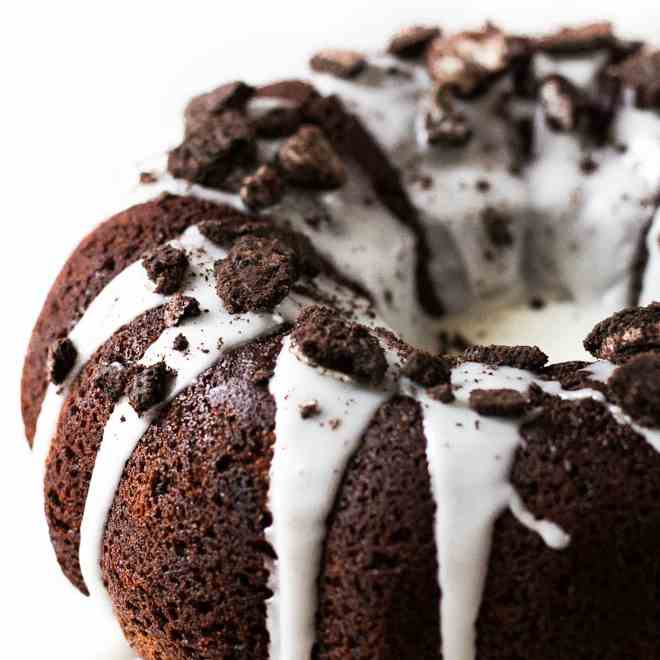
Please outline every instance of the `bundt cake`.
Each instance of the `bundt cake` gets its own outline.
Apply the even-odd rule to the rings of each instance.
[[[658,660],[660,656],[660,302],[660,51],[617,37],[605,22],[538,37],[512,36],[489,24],[479,31],[450,34],[422,25],[399,31],[380,55],[328,49],[313,56],[309,81],[291,80],[256,86],[234,81],[193,99],[185,110],[185,135],[162,168],[144,169],[140,180],[151,199],[117,214],[89,234],[75,251],[52,287],[32,335],[23,375],[22,404],[26,433],[43,468],[45,511],[56,556],[69,581],[118,622],[134,653],[147,660],[348,660]],[[592,361],[574,341],[593,327],[583,345]]]

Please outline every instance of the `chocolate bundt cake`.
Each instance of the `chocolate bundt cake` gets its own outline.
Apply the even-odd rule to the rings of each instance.
[[[168,154],[166,168],[144,171],[140,179],[153,198],[110,218],[82,241],[56,280],[33,332],[23,372],[22,409],[28,438],[44,467],[44,502],[51,540],[63,572],[78,589],[118,621],[131,649],[143,659],[369,660],[658,660],[660,656],[660,302],[660,51],[616,37],[609,24],[599,23],[539,37],[510,36],[490,24],[478,31],[447,34],[434,27],[405,28],[377,55],[330,49],[313,56],[309,81],[291,80],[258,86],[234,81],[193,99],[186,108],[184,140]],[[571,340],[600,319],[583,343],[589,357],[576,345],[554,365],[536,343]],[[488,341],[513,330],[516,345]]]

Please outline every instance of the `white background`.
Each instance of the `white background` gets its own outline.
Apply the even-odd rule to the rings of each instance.
[[[106,657],[85,601],[64,581],[45,541],[40,512],[35,507],[34,465],[24,440],[19,407],[19,386],[21,363],[31,328],[52,280],[82,235],[110,213],[121,209],[135,182],[136,162],[160,153],[178,141],[181,129],[180,110],[191,95],[229,79],[240,78],[253,82],[304,72],[305,57],[321,46],[380,47],[397,26],[427,21],[450,28],[476,26],[489,17],[511,29],[547,30],[562,22],[604,18],[614,20],[622,34],[660,40],[660,4],[622,0],[534,2],[410,2],[326,0],[319,2],[221,0],[206,2],[187,0],[87,2],[3,0],[0,10],[0,212],[2,237],[0,244],[0,398],[3,437],[0,443],[0,659],[87,660]]]

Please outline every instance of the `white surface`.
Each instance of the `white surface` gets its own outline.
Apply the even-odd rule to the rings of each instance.
[[[3,216],[5,230],[10,232],[0,263],[5,322],[0,331],[3,340],[1,394],[6,433],[0,455],[4,472],[0,484],[3,542],[0,546],[0,581],[2,592],[0,657],[11,659],[87,660],[103,658],[104,635],[90,624],[91,608],[66,582],[44,542],[44,517],[37,511],[34,478],[38,470],[24,444],[18,406],[18,387],[22,358],[32,326],[49,285],[80,236],[110,212],[121,209],[123,194],[133,185],[131,165],[175,142],[181,132],[180,108],[191,94],[231,77],[259,80],[303,70],[306,54],[322,45],[378,46],[396,26],[418,20],[433,20],[447,26],[472,25],[490,17],[507,27],[544,29],[559,22],[605,17],[614,19],[622,33],[656,38],[660,31],[660,6],[650,2],[554,2],[552,16],[544,15],[533,4],[491,1],[486,12],[482,2],[377,3],[336,0],[331,3],[241,3],[223,11],[221,2],[168,3],[144,1],[107,3],[31,2],[4,2],[0,11],[0,53],[3,99],[0,108],[0,179],[3,183]]]

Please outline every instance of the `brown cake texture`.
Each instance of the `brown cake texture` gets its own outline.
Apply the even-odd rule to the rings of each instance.
[[[318,575],[313,660],[441,660],[443,639],[436,522],[450,504],[437,498],[429,470],[424,395],[441,406],[459,406],[451,370],[476,363],[488,374],[517,368],[531,378],[528,390],[475,386],[464,407],[481,419],[519,425],[520,442],[510,468],[510,482],[535,519],[551,520],[570,536],[570,544],[559,553],[506,509],[496,519],[484,592],[476,624],[476,660],[658,660],[660,656],[660,455],[644,434],[660,426],[660,304],[628,308],[599,323],[585,341],[586,350],[612,368],[605,381],[589,371],[592,362],[551,363],[539,346],[468,346],[457,358],[412,348],[386,328],[371,327],[363,318],[377,317],[370,291],[346,274],[305,235],[270,210],[287,194],[332,194],[358,172],[369,183],[363,197],[378,200],[415,239],[414,279],[420,304],[430,314],[441,315],[446,306],[431,281],[429,237],[396,167],[363,123],[337,96],[324,96],[307,82],[290,80],[259,87],[236,81],[196,98],[187,106],[184,141],[169,153],[169,172],[188,183],[239,195],[246,210],[191,195],[165,194],[111,217],[82,240],[53,285],[32,334],[23,372],[21,403],[28,442],[32,443],[47,387],[62,387],[63,403],[46,462],[44,496],[51,541],[64,574],[83,593],[88,594],[79,559],[81,528],[89,487],[106,426],[119,400],[126,399],[138,416],[157,411],[125,466],[106,521],[100,557],[103,582],[127,641],[144,660],[267,660],[272,657],[267,607],[275,592],[270,573],[278,558],[267,532],[273,524],[269,493],[276,442],[276,402],[270,386],[285,344],[307,366],[357,388],[381,388],[388,394],[368,421],[341,477],[327,520]],[[532,53],[575,54],[610,49],[604,74],[617,96],[623,76],[637,88],[640,107],[658,107],[657,55],[645,67],[645,51],[614,38],[607,25],[597,24],[536,39],[505,35],[493,27],[445,40],[436,26],[414,26],[395,34],[388,53],[406,61],[426,58],[439,89],[458,99],[475,98],[509,71],[516,72],[520,97],[530,94],[529,61]],[[283,318],[267,333],[221,353],[218,361],[171,398],[168,394],[178,375],[163,361],[146,367],[139,362],[164,331],[173,330],[171,349],[184,358],[202,349],[184,335],[188,323],[209,313],[186,289],[192,255],[168,243],[195,225],[204,239],[227,252],[206,274],[223,309],[231,316],[272,313],[294,292],[311,301],[293,321]],[[83,365],[68,335],[104,287],[136,261],[165,302],[146,311],[111,334]],[[587,130],[592,138],[610,121],[608,99],[585,99],[562,81],[551,90],[558,112],[548,111],[555,131]],[[311,60],[312,69],[351,81],[368,66],[360,52],[325,50]],[[501,58],[482,67],[466,60],[462,78],[447,74],[447,59],[465,52],[461,39],[501,49]],[[457,149],[471,137],[450,102],[435,132],[440,148]],[[489,215],[493,242],[506,250],[513,239],[506,222]],[[285,101],[255,119],[245,110],[252,99]],[[317,424],[324,405],[312,399],[299,409],[304,423]],[[546,383],[558,383],[564,393],[589,390],[587,397],[572,400],[546,391]],[[278,147],[266,163],[259,146],[275,139]],[[633,269],[646,267],[644,234]],[[306,219],[313,230],[326,219],[311,215]],[[332,291],[347,291],[351,306]],[[391,384],[405,379],[405,391]]]

